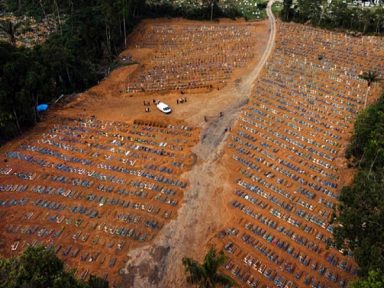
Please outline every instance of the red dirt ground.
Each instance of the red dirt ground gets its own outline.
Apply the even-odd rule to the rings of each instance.
[[[253,41],[252,60],[242,68],[234,69],[226,80],[218,86],[214,83],[210,89],[190,89],[157,93],[126,93],[125,87],[132,75],[146,73],[148,64],[154,56],[159,55],[159,50],[144,48],[129,48],[121,54],[121,58],[131,56],[138,64],[124,66],[115,70],[97,86],[54,107],[36,127],[19,138],[0,148],[0,189],[5,191],[0,193],[1,239],[0,253],[7,257],[18,254],[29,245],[43,244],[54,248],[59,256],[71,267],[76,268],[78,276],[85,279],[91,274],[107,278],[113,286],[121,282],[121,269],[128,260],[127,251],[155,242],[159,231],[171,220],[177,217],[179,207],[184,200],[183,193],[189,186],[189,181],[182,175],[203,159],[197,159],[192,150],[199,140],[204,116],[217,114],[223,105],[233,102],[226,89],[233,87],[233,83],[257,63],[267,39],[266,22],[249,24],[243,21],[197,22],[177,19],[169,20],[160,19],[142,22],[137,29],[149,29],[153,26],[176,27],[178,32],[195,27],[209,27],[213,32],[217,30],[224,36],[238,30],[249,30],[249,36],[227,41],[222,49],[230,49],[229,43]],[[173,108],[172,114],[166,116],[156,109],[153,103],[154,99],[166,102]],[[206,54],[197,51],[177,61],[180,65],[193,59],[206,58]],[[210,37],[208,33],[190,32],[191,37]],[[185,47],[192,47],[186,39],[177,44]],[[221,40],[216,38],[208,43],[220,45]],[[131,46],[135,46],[135,31],[130,40]],[[188,100],[182,104],[175,103],[182,97]],[[175,46],[171,53],[176,54],[179,48]],[[229,50],[223,52],[228,53],[227,60],[232,58]],[[150,107],[144,105],[144,101],[150,102]],[[223,65],[217,58],[214,63]],[[215,107],[204,107],[208,103]],[[11,192],[17,189],[24,192]],[[200,94],[209,90],[214,92]],[[151,112],[144,111],[149,107]]]
[[[256,81],[258,64],[268,44],[268,21],[253,23],[224,20],[217,23],[159,19],[144,21],[130,37],[131,46],[119,56],[139,63],[117,69],[98,85],[48,113],[45,120],[31,131],[0,149],[0,185],[28,185],[26,192],[0,192],[0,215],[4,220],[0,226],[2,243],[1,254],[8,256],[19,253],[25,246],[37,242],[60,247],[58,255],[84,279],[91,273],[106,277],[113,284],[129,287],[187,287],[180,258],[188,256],[201,260],[210,244],[225,250],[229,260],[224,269],[243,287],[303,287],[305,282],[323,287],[337,287],[355,277],[356,266],[352,259],[326,247],[326,239],[331,237],[329,221],[340,187],[351,181],[354,172],[346,169],[344,151],[350,137],[357,112],[376,99],[383,88],[376,84],[367,92],[366,83],[357,77],[360,72],[379,67],[383,73],[384,62],[383,39],[371,37],[356,38],[299,25],[278,23],[278,32],[273,53]],[[252,43],[252,59],[244,66],[210,79],[203,72],[201,78],[205,84],[198,86],[187,72],[192,63],[204,63],[200,66],[210,72],[238,59],[239,43]],[[172,106],[172,115],[164,115],[154,107],[153,100],[161,100]],[[163,85],[160,90],[148,91],[152,80]],[[20,204],[10,200],[28,198],[29,202],[19,209]],[[222,57],[209,61],[215,46]],[[175,86],[172,67],[182,76]],[[93,181],[90,187],[78,186],[82,180]],[[143,90],[126,89],[139,83],[143,83]],[[126,228],[131,236],[121,236],[120,228]],[[228,40],[237,30],[240,34],[239,39]],[[72,251],[66,257],[62,252],[70,246]],[[56,182],[62,180],[58,175],[67,177],[67,183]],[[186,98],[187,102],[176,104],[180,98]],[[79,206],[90,209],[79,213]],[[189,88],[178,88],[190,82]],[[19,243],[14,252],[10,246]],[[246,39],[244,31],[253,35]],[[37,186],[57,188],[47,190]],[[175,39],[176,34],[187,36]],[[163,69],[168,73],[154,73]]]

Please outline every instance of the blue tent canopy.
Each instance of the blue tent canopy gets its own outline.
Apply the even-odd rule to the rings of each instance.
[[[38,112],[43,112],[47,110],[48,109],[48,105],[46,104],[41,104],[36,107],[36,108]]]

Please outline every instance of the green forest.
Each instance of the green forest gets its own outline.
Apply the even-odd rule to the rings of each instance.
[[[64,288],[108,288],[109,284],[105,280],[92,275],[91,275],[87,283],[80,281],[75,278],[73,271],[68,271],[64,269],[64,263],[57,257],[52,249],[47,249],[43,247],[28,247],[22,255],[6,259],[0,259],[0,288],[7,288],[22,287],[26,288],[39,287]]]
[[[384,94],[379,101],[364,111],[360,114],[355,125],[355,130],[350,144],[347,150],[347,158],[349,158],[350,166],[357,168],[357,173],[352,184],[342,189],[340,197],[341,203],[337,212],[338,216],[335,223],[337,225],[335,231],[335,244],[340,249],[351,250],[361,270],[361,276],[369,278],[361,280],[351,287],[384,287],[368,285],[370,281],[376,283],[384,283],[384,231]]]
[[[362,34],[369,34],[384,35],[384,6],[373,7],[369,8],[363,8],[351,5],[352,1],[340,0],[327,1],[321,0],[283,0],[283,8],[281,12],[281,17],[283,21],[292,21],[300,23],[307,23],[324,28],[331,29],[340,29],[358,32]]]
[[[48,102],[62,94],[67,94],[83,90],[95,84],[104,74],[103,68],[109,64],[124,44],[125,36],[132,28],[137,21],[136,17],[143,8],[143,2],[139,0],[105,1],[100,0],[76,1],[44,1],[22,0],[20,1],[7,1],[7,9],[18,15],[28,14],[38,18],[47,13],[53,13],[59,17],[66,14],[66,21],[61,22],[57,32],[51,35],[43,45],[36,46],[32,49],[19,48],[4,42],[0,44],[0,143],[18,135],[24,130],[34,125],[39,119],[35,108],[38,103]]]

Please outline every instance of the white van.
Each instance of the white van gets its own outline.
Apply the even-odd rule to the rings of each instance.
[[[166,104],[162,102],[160,102],[157,104],[157,108],[161,111],[166,114],[168,114],[172,112],[171,108]]]

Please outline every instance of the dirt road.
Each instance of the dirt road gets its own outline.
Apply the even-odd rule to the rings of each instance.
[[[261,59],[248,75],[238,80],[237,84],[221,91],[220,96],[223,103],[228,103],[225,107],[221,107],[222,116],[199,124],[203,127],[201,140],[194,150],[198,160],[194,167],[184,177],[190,181],[190,189],[186,191],[183,206],[179,209],[177,218],[164,227],[155,241],[156,244],[130,251],[128,255],[130,259],[125,268],[126,277],[124,283],[128,287],[188,287],[181,262],[182,257],[187,256],[197,259],[201,259],[206,251],[206,244],[218,229],[228,221],[225,212],[227,208],[226,195],[231,192],[228,188],[226,182],[226,169],[221,165],[220,160],[227,134],[225,130],[232,126],[242,108],[247,102],[252,91],[253,85],[271,53],[274,45],[276,31],[275,20],[271,10],[272,0],[268,5],[267,13],[269,17],[270,36]],[[195,123],[203,119],[203,113],[198,113],[188,120]]]
[[[267,7],[267,13],[270,25],[270,34],[267,46],[263,55],[259,62],[254,68],[251,73],[250,73],[245,77],[240,86],[239,93],[245,94],[246,96],[250,95],[254,82],[257,78],[262,69],[263,68],[272,52],[274,46],[276,35],[276,20],[272,12],[272,6],[275,0],[269,0]]]

